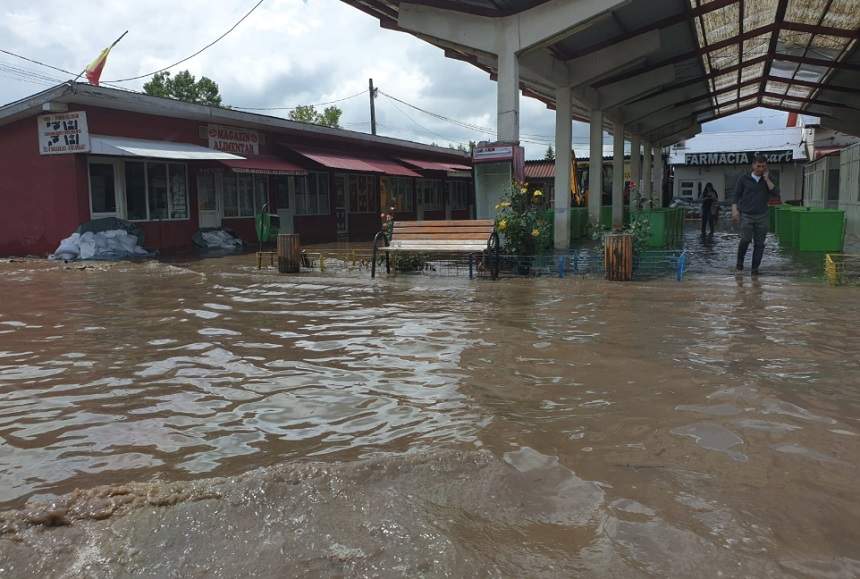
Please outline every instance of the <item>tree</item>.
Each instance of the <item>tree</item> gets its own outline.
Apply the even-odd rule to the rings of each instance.
[[[150,81],[144,84],[143,88],[145,93],[149,95],[176,99],[182,101],[214,106],[222,106],[221,98],[218,85],[206,76],[202,76],[199,80],[187,70],[178,73],[172,78],[171,73],[166,71],[155,74]]]
[[[546,151],[545,156],[545,160],[550,161],[554,161],[556,157],[555,152],[552,146],[553,145],[549,145]]]
[[[318,112],[313,105],[301,105],[293,109],[289,114],[289,118],[294,121],[308,123],[335,128],[340,128],[339,122],[342,115],[342,110],[335,106],[326,107],[322,112]]]

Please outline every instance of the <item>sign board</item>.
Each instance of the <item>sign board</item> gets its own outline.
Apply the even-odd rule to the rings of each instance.
[[[82,153],[90,151],[90,136],[88,130],[86,112],[79,111],[57,114],[42,115],[37,118],[38,127],[39,149],[41,155],[48,155]]]
[[[775,151],[747,152],[725,152],[689,153],[685,154],[685,164],[695,166],[718,165],[751,165],[755,156],[760,154],[765,156],[769,164],[791,163],[793,159],[793,150],[777,150]]]
[[[207,129],[208,145],[210,148],[229,153],[240,155],[259,155],[260,134],[256,131],[240,128],[217,125],[208,125]]]
[[[473,151],[473,160],[475,163],[486,162],[495,162],[500,161],[513,160],[514,156],[514,146],[510,145],[503,145],[489,144],[476,146]]]

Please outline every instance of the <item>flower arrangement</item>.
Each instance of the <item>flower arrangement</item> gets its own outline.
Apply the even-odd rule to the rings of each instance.
[[[496,220],[496,227],[503,239],[504,251],[509,254],[523,256],[537,255],[549,252],[552,247],[552,222],[547,219],[544,193],[539,189],[530,190],[526,184],[513,182],[510,190],[495,207],[497,215]]]

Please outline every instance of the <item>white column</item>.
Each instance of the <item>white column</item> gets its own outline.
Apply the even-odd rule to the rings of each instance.
[[[517,57],[512,47],[505,46],[500,51],[498,58],[497,103],[497,128],[499,141],[519,144],[519,66]]]
[[[643,142],[644,152],[641,189],[640,189],[642,198],[648,201],[651,197],[653,188],[652,173],[652,144],[648,141]],[[644,208],[648,208],[648,204],[644,204]]]
[[[603,154],[603,110],[592,109],[590,115],[590,152],[589,175],[589,186],[588,205],[590,222],[595,225],[599,224],[602,200],[602,176]]]
[[[662,148],[658,146],[655,146],[653,151],[654,161],[654,181],[652,197],[654,202],[654,207],[662,207],[663,203],[663,198],[662,187],[665,170],[665,165],[662,153]]]
[[[571,92],[569,87],[562,87],[556,90],[556,109],[555,150],[556,154],[554,184],[554,246],[557,251],[567,251],[570,246],[570,185],[571,149],[572,130],[571,107]]]
[[[635,186],[637,192],[641,190],[641,176],[642,162],[640,148],[641,150],[641,138],[639,134],[633,134],[631,138],[631,179]],[[631,208],[634,207],[636,193],[630,195]]]
[[[613,228],[623,228],[623,218],[624,204],[623,200],[624,182],[624,129],[623,120],[619,117],[614,120],[613,147],[613,171],[612,194],[612,224]]]

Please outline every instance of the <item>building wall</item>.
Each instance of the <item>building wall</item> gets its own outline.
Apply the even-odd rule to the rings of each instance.
[[[843,150],[840,155],[840,185],[839,208],[845,211],[847,223],[846,233],[854,237],[860,236],[860,144],[855,144]]]
[[[838,156],[830,155],[808,164],[804,167],[804,205],[809,207],[828,208],[837,208],[839,200],[839,172],[840,160]]]
[[[78,196],[78,191],[87,184],[87,166],[81,155],[58,155],[46,156],[39,153],[37,129],[35,117],[15,122],[0,129],[0,206],[3,217],[0,229],[0,255],[46,254],[55,250],[61,239],[71,234],[81,221],[89,219],[89,198]]]
[[[727,176],[738,175],[750,169],[748,165],[729,165],[701,166],[674,165],[674,174],[673,197],[681,197],[682,181],[693,181],[701,184],[702,190],[709,181],[714,186],[718,193],[720,201],[731,201],[735,183],[726,183]],[[779,170],[780,174],[779,178],[780,196],[783,201],[801,200],[803,192],[803,166],[797,163],[774,166],[770,168]],[[697,190],[693,197],[698,198],[696,194]]]

